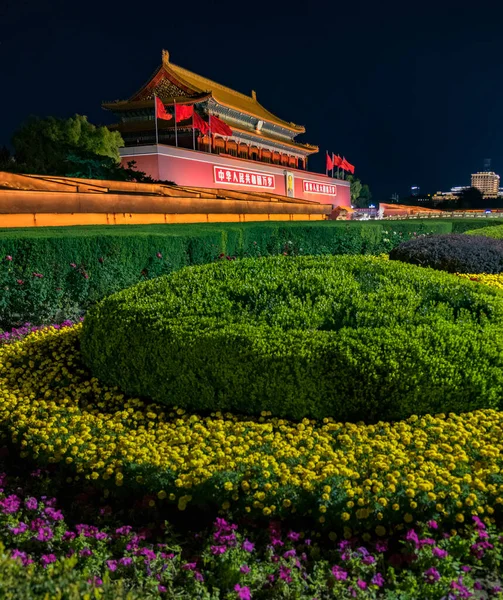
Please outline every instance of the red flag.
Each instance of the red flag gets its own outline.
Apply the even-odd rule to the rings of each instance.
[[[353,165],[347,161],[346,162],[347,168],[353,175],[355,169],[354,165]]]
[[[340,156],[333,154],[333,163],[335,167],[340,167],[342,164],[342,160]]]
[[[193,114],[193,127],[200,130],[200,132],[204,135],[209,132],[209,127],[208,123],[201,118],[195,111]]]
[[[347,159],[343,158],[341,164],[341,168],[346,171],[349,171],[349,163],[345,160]]]
[[[167,112],[161,100],[156,95],[155,99],[156,105],[156,118],[166,120],[170,120],[174,117],[168,113]]]
[[[183,121],[192,117],[194,113],[194,105],[180,104],[175,104],[176,123]]]
[[[233,135],[232,129],[223,121],[214,115],[210,115],[209,123],[210,125],[210,129],[212,133],[218,133],[225,136],[229,136]]]
[[[333,169],[333,162],[327,151],[326,156],[326,170],[328,171]]]

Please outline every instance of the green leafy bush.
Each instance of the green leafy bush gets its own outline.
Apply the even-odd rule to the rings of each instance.
[[[77,318],[97,300],[141,281],[174,271],[184,266],[208,263],[220,257],[264,256],[280,254],[298,255],[319,254],[376,254],[387,252],[402,241],[416,235],[451,231],[451,223],[392,222],[380,223],[336,222],[298,222],[290,223],[270,222],[266,223],[179,225],[66,227],[57,228],[0,230],[0,328],[4,329],[30,322],[35,325]]]
[[[197,411],[228,410],[249,415],[268,410],[274,415],[294,418],[330,416],[342,420],[400,419],[415,414],[468,410],[497,406],[503,390],[503,295],[500,291],[444,274],[374,257],[279,257],[231,262],[188,268],[112,295],[91,309],[85,319],[81,343],[84,358],[96,377],[129,393]]]
[[[459,234],[448,234],[446,235],[434,235],[406,241],[392,250],[389,256],[390,260],[395,260],[454,273],[475,273],[497,274],[503,272],[503,241],[480,235],[470,236]]]
[[[478,229],[474,229],[466,231],[466,234],[470,235],[479,236],[489,237],[499,239],[503,239],[503,225],[498,225],[491,227],[483,228],[483,230]]]

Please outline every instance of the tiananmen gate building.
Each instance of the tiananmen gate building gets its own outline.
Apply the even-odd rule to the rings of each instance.
[[[156,180],[171,181],[181,186],[263,192],[341,207],[350,205],[350,182],[308,171],[308,158],[319,151],[317,146],[297,141],[296,136],[305,133],[305,127],[278,118],[260,104],[254,91],[248,96],[219,84],[171,63],[168,52],[163,50],[162,63],[143,87],[127,100],[103,103],[104,108],[113,112],[119,121],[109,129],[119,130],[126,144],[121,153],[124,164],[134,160],[138,169],[145,172]],[[159,106],[168,113],[169,120],[158,116],[163,112],[156,112],[156,97]]]

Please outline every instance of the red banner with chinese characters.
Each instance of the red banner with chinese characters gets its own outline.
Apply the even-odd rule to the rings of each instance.
[[[313,193],[332,196],[337,196],[337,189],[336,185],[323,183],[312,181],[307,180],[303,180],[303,189],[305,193]]]
[[[230,185],[240,185],[250,187],[254,187],[262,189],[275,189],[275,179],[274,175],[261,172],[257,172],[240,169],[231,168],[214,165],[214,182]]]

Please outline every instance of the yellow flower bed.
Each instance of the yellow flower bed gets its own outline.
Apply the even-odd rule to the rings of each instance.
[[[107,388],[90,376],[80,361],[78,341],[81,325],[59,331],[49,329],[29,335],[25,340],[0,347],[0,432],[21,449],[22,455],[65,466],[69,480],[86,478],[108,488],[123,487],[135,492],[155,494],[157,502],[175,502],[181,511],[189,504],[217,504],[221,507],[262,515],[310,514],[318,521],[360,530],[373,530],[384,535],[387,527],[432,518],[461,522],[474,513],[490,518],[503,502],[503,412],[488,409],[462,415],[413,417],[404,422],[369,425],[308,420],[297,423],[264,416],[254,419],[216,413],[205,417],[178,410],[170,411],[134,398],[126,398],[116,389]]]
[[[464,274],[456,273],[459,277],[475,281],[498,288],[503,290],[503,273],[497,274]]]

